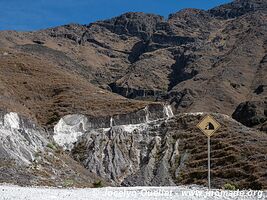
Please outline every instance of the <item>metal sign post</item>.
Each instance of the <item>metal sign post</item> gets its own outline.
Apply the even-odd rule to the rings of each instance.
[[[210,154],[211,150],[210,145],[210,137],[220,128],[220,124],[210,115],[206,115],[197,125],[197,127],[207,136],[208,150],[208,187],[210,190],[211,186],[211,178],[210,167],[211,169],[210,160]]]
[[[210,172],[210,138],[208,135],[208,186],[209,190],[211,187]]]

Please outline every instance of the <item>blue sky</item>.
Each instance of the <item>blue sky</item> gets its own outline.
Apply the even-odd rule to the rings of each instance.
[[[20,30],[24,31],[29,30],[36,30],[61,25],[71,23],[89,24],[90,23],[98,20],[107,19],[129,11],[134,12],[140,12],[153,13],[168,17],[169,14],[176,12],[184,8],[194,8],[207,9],[226,3],[231,2],[231,0],[0,0],[0,6],[1,10],[0,15],[0,30]]]

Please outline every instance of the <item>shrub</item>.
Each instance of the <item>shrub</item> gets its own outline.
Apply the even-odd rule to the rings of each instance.
[[[226,183],[223,188],[226,190],[236,190],[236,186],[234,184]]]
[[[93,183],[93,187],[96,188],[104,187],[103,186],[102,181],[97,181]]]
[[[39,151],[37,152],[35,152],[34,157],[37,158],[41,156],[41,152]]]
[[[63,186],[66,187],[72,187],[74,185],[74,181],[70,179],[68,179],[64,181]]]
[[[47,147],[53,150],[56,150],[57,148],[53,143],[49,143],[48,142]]]

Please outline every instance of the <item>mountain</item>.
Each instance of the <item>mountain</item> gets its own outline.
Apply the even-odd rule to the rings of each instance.
[[[194,125],[199,118],[185,116],[183,113],[211,113],[224,123],[222,134],[225,140],[218,135],[218,145],[212,144],[216,151],[213,158],[217,183],[216,187],[220,187],[228,181],[236,181],[241,188],[266,188],[266,157],[267,149],[262,143],[266,142],[267,120],[267,2],[263,0],[238,0],[209,10],[185,9],[170,15],[168,19],[153,14],[137,13],[127,13],[114,18],[85,25],[73,24],[31,32],[0,31],[0,106],[3,116],[16,113],[38,127],[31,136],[23,135],[24,138],[46,137],[43,143],[28,149],[23,145],[33,155],[41,150],[43,156],[50,149],[47,145],[57,141],[56,147],[69,162],[72,168],[78,164],[83,170],[81,177],[86,177],[85,172],[95,173],[94,177],[89,184],[100,179],[107,184],[144,185],[186,184],[191,183],[205,184],[205,157],[197,151],[205,148],[205,137],[198,138]],[[1,150],[3,145],[10,142],[5,134],[17,141],[23,141],[15,136],[28,129],[23,126],[16,126],[7,134],[4,116],[3,118],[1,137],[5,143],[0,143],[0,155],[9,150],[6,146]],[[153,150],[152,154],[144,153],[144,161],[139,157],[125,156],[125,152],[115,150],[122,148],[119,143],[133,140],[129,145],[136,144],[141,153],[146,148]],[[171,152],[177,138],[183,141],[179,146],[179,152],[188,152],[189,157],[179,157],[172,162],[165,162],[168,157],[166,149]],[[25,157],[26,151],[18,153],[9,153],[7,157],[17,161],[15,165],[32,165],[33,158],[26,157],[26,162],[21,162],[20,157]],[[69,131],[64,130],[63,140],[57,140],[57,128],[67,116],[75,116],[67,126]],[[141,130],[137,127],[135,132],[122,130],[121,126],[129,126],[133,124],[146,124],[146,128]],[[89,141],[99,141],[100,134],[104,143],[109,141],[106,146],[99,148]],[[184,164],[185,168],[181,168],[182,172],[174,175],[179,162]],[[220,166],[229,167],[233,172],[225,175]],[[72,148],[63,152],[62,146],[67,141]],[[175,114],[170,121],[167,106]],[[108,158],[103,161],[99,158],[101,151]],[[153,116],[152,124],[147,120],[147,116]],[[134,166],[135,170],[127,168],[123,171],[126,165]],[[233,155],[239,149],[240,156]],[[191,148],[192,142],[198,149]],[[224,115],[230,116],[225,122]],[[83,128],[79,125],[86,124],[87,128]],[[71,128],[73,124],[77,126],[75,130]],[[82,185],[76,179],[75,184]],[[50,175],[44,179],[49,180]]]

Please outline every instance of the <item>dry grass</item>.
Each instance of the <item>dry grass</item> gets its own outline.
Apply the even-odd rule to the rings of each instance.
[[[58,67],[47,61],[24,54],[12,54],[1,59],[0,72],[0,79],[4,88],[0,92],[0,106],[10,111],[16,111],[36,120],[42,125],[51,125],[58,121],[60,117],[68,114],[79,113],[89,115],[106,116],[121,113],[130,112],[143,107],[148,103],[126,99],[120,96],[96,87],[83,77],[71,72]]]
[[[240,131],[244,127],[234,122],[221,119],[218,120],[222,123],[222,127],[211,139],[211,174],[213,187],[222,188],[224,184],[231,182],[235,184],[238,189],[266,189],[267,185],[266,168],[267,164],[266,155],[267,154],[266,145],[267,141],[266,136],[263,132],[258,132],[254,130]],[[187,122],[183,122],[188,126],[182,134],[178,130],[182,127],[176,128],[178,131],[172,135],[174,139],[179,139],[180,141],[179,151],[182,155],[186,150],[189,154],[189,158],[186,160],[185,165],[182,169],[180,175],[177,179],[177,184],[202,184],[207,185],[207,137],[197,129],[194,128],[200,118],[196,117],[195,120],[191,119],[187,119]],[[184,119],[176,119],[179,121]]]

